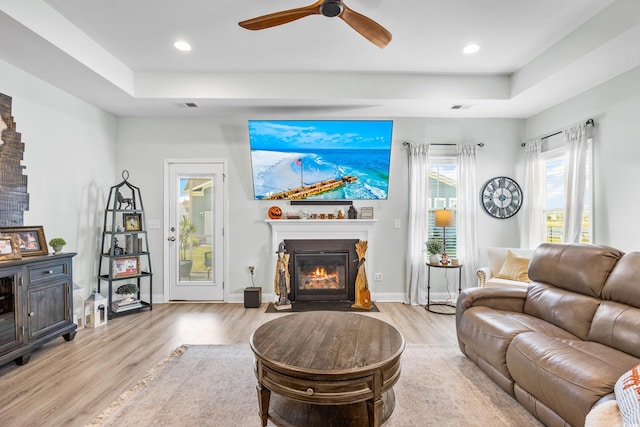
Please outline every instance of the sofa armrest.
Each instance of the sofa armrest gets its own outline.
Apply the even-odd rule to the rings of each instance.
[[[463,290],[458,297],[456,307],[456,325],[466,310],[474,306],[484,306],[498,310],[522,313],[527,295],[527,289],[511,288],[476,287]]]
[[[491,271],[489,267],[482,267],[476,270],[476,275],[478,278],[478,287],[483,287],[486,285],[486,281],[491,277]]]

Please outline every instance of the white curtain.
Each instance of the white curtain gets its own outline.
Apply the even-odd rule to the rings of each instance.
[[[428,237],[427,214],[429,206],[428,189],[429,158],[428,154],[429,148],[428,144],[410,144],[408,146],[409,157],[408,161],[409,181],[409,213],[406,275],[408,283],[406,288],[405,303],[414,305],[426,303],[426,267],[427,255],[425,249],[425,243]]]
[[[536,139],[526,143],[525,152],[525,172],[523,188],[523,202],[521,216],[522,220],[520,242],[521,248],[535,248],[544,241],[542,212],[545,205],[544,195],[545,177],[541,158],[542,140]]]
[[[564,243],[580,243],[584,206],[584,198],[587,166],[588,144],[586,132],[586,125],[582,124],[564,131],[565,139],[565,199],[564,210],[565,214],[564,225]]]
[[[458,256],[464,265],[463,272],[463,286],[468,287],[476,286],[475,272],[479,265],[478,218],[478,194],[479,188],[477,180],[476,149],[476,145],[457,145],[457,177],[458,181],[457,194],[458,201],[457,216]]]

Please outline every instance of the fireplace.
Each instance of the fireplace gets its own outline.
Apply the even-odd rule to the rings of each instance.
[[[355,300],[355,281],[357,273],[357,254],[355,250],[356,239],[338,239],[324,240],[308,239],[302,240],[286,239],[285,243],[286,249],[290,255],[289,269],[291,280],[290,292],[288,298],[292,301],[330,301]]]

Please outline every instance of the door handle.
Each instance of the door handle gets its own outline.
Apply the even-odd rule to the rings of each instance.
[[[169,237],[168,240],[173,242],[177,239],[173,236],[171,237]]]

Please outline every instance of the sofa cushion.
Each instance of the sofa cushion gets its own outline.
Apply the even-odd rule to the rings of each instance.
[[[637,365],[622,375],[617,381],[614,388],[617,403],[625,426],[640,426],[640,365]]]
[[[575,335],[581,339],[587,339],[591,325],[592,319],[600,303],[599,299],[573,292],[546,284],[537,282],[529,284],[527,298],[524,307],[524,312],[535,317],[545,320]]]
[[[485,360],[507,378],[511,378],[506,362],[506,351],[513,338],[524,332],[536,331],[554,336],[570,339],[577,339],[573,335],[547,322],[525,314],[498,310],[482,306],[475,306],[466,310],[458,321],[458,335],[467,348],[471,348],[476,355]]]
[[[524,282],[530,282],[529,278],[527,274],[530,258],[517,256],[513,251],[508,250],[507,256],[502,266],[499,271],[495,276],[496,278]]]
[[[519,386],[574,426],[583,425],[587,414],[596,402],[602,397],[610,393],[621,374],[638,363],[639,359],[601,344],[587,341],[559,338],[536,332],[526,332],[515,337],[508,348],[506,356],[507,365],[513,379]]]
[[[546,243],[539,246],[532,257],[529,268],[529,276],[532,281],[544,283],[578,293],[599,298],[603,287],[616,263],[624,255],[621,251],[605,246],[569,244],[554,244]]]
[[[640,358],[640,339],[638,339],[638,331],[640,331],[640,309],[635,308],[618,302],[610,301],[602,301],[595,313],[588,337],[588,339],[617,349]]]

